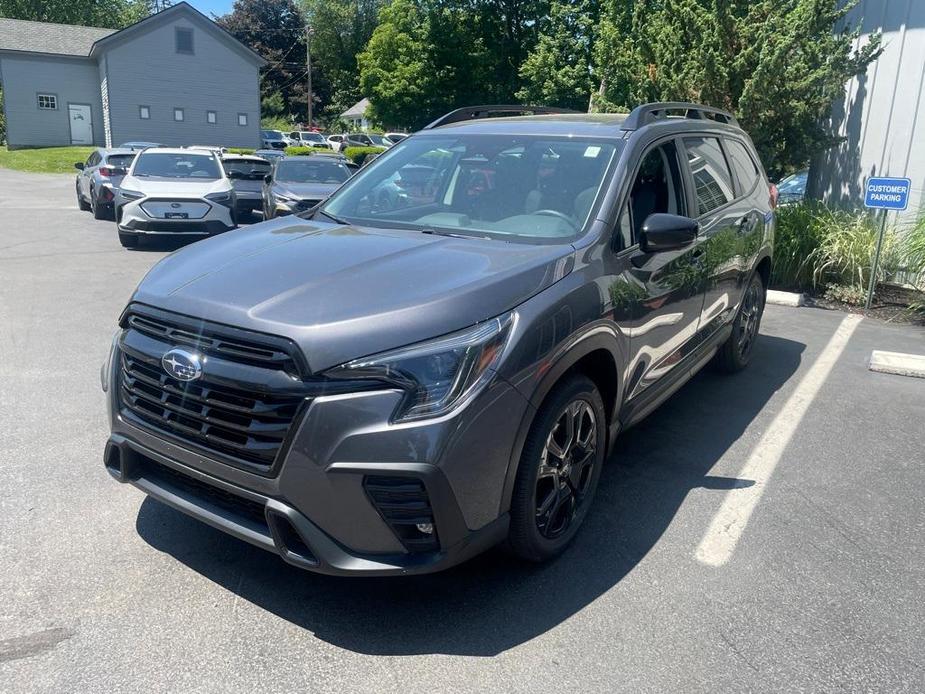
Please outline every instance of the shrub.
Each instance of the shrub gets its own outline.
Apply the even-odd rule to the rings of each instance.
[[[813,286],[813,267],[808,261],[809,257],[820,246],[819,229],[816,218],[822,208],[820,202],[806,201],[800,203],[782,206],[777,210],[774,243],[774,254],[771,279],[771,287],[793,290],[802,290]]]
[[[383,152],[387,148],[372,146],[366,146],[362,147],[348,147],[342,152],[346,157],[356,164],[361,166],[368,155],[375,153],[377,154]]]
[[[832,301],[836,301],[856,306],[863,305],[866,301],[866,288],[855,285],[849,285],[829,284],[824,293],[824,298]]]
[[[808,256],[813,268],[813,279],[815,284],[832,283],[860,287],[868,287],[879,234],[880,223],[873,215],[865,211],[851,212],[820,207],[814,219],[819,237],[819,246]],[[878,283],[895,274],[899,264],[899,247],[895,230],[888,227],[885,232],[876,279]]]
[[[325,148],[302,146],[291,146],[285,148],[284,153],[288,156],[303,156],[312,154],[316,152],[327,153],[331,153],[332,150]]]
[[[254,153],[256,149],[250,148],[227,148],[227,152],[229,153],[245,155],[250,155]]]
[[[911,277],[911,281],[918,289],[925,289],[925,213],[903,234],[900,245],[900,261],[903,268]]]

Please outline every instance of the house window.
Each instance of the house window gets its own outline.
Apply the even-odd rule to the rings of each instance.
[[[216,111],[210,110],[206,112],[207,122],[209,124],[217,124],[217,115]]]
[[[248,121],[247,114],[245,113],[239,113],[238,116],[238,125],[241,126],[247,126]]]
[[[175,31],[176,53],[194,54],[193,31],[191,28],[183,28],[177,27]]]
[[[139,105],[139,115],[140,119],[150,119],[150,107],[146,105]]]
[[[174,120],[178,122],[184,121],[184,108],[174,108]]]
[[[43,110],[57,110],[57,99],[56,95],[50,94],[37,94],[38,109]]]

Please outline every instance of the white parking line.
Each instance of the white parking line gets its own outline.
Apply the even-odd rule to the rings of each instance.
[[[696,560],[704,564],[717,567],[724,565],[730,558],[781,457],[813,400],[863,317],[851,314],[845,317],[815,362],[806,373],[758,443],[739,474],[739,479],[755,481],[752,486],[730,489],[720,509],[714,517],[695,553]]]

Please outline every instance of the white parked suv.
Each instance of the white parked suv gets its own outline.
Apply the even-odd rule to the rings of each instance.
[[[235,212],[236,198],[232,183],[215,154],[204,150],[153,148],[139,152],[121,185],[115,203],[120,242],[126,247],[136,247],[143,236],[177,235],[208,236],[236,228]]]

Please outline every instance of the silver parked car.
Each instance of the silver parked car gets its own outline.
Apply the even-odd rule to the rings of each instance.
[[[267,160],[257,156],[226,154],[222,158],[222,164],[227,176],[231,179],[236,198],[236,211],[238,215],[249,214],[262,208],[262,189],[265,176],[270,173],[271,163]]]
[[[233,229],[236,225],[235,208],[236,198],[230,177],[226,175],[219,158],[210,152],[200,150],[158,148],[141,151],[123,181],[116,200],[116,215],[120,241],[124,247],[135,247],[143,235],[175,235],[208,236]]]
[[[295,146],[302,146],[329,149],[332,148],[324,136],[320,133],[312,131],[292,131],[288,136]]]
[[[78,171],[75,184],[78,205],[81,210],[93,212],[94,219],[112,218],[116,191],[137,153],[129,149],[110,149],[98,148],[91,153],[85,162],[78,162],[73,165]]]
[[[351,176],[351,170],[337,157],[321,155],[287,157],[276,162],[272,172],[265,177],[263,188],[263,209],[264,219],[307,211],[323,201]]]

